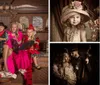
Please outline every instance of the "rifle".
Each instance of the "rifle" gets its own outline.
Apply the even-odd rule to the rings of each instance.
[[[91,45],[90,45],[86,53],[86,54],[88,58],[92,56],[90,53],[91,47]]]

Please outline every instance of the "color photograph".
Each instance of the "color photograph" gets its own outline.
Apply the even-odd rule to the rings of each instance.
[[[48,26],[47,22],[48,18],[48,0],[7,0],[0,0],[0,85],[48,85]]]

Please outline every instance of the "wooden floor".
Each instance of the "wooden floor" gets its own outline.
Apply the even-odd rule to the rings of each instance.
[[[42,57],[38,58],[38,61],[40,65],[42,68],[41,70],[34,69],[33,73],[32,74],[33,80],[32,81],[33,85],[48,85],[48,57]],[[23,80],[21,74],[18,74],[18,76],[16,80],[14,80],[4,83],[0,83],[0,85],[23,85]]]

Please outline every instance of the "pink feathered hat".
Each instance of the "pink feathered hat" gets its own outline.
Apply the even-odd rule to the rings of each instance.
[[[83,7],[81,2],[79,1],[74,1],[68,6],[66,6],[62,9],[61,22],[63,25],[69,18],[77,13],[78,13],[84,16],[84,18],[83,22],[85,22],[89,20],[90,18],[90,17],[87,11],[83,10]]]

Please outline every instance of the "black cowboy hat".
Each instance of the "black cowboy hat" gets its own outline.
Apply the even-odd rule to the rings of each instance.
[[[7,28],[6,24],[5,26],[3,22],[0,22],[0,26],[2,26],[6,29]]]
[[[78,48],[73,48],[71,51],[71,52],[76,51],[78,51]]]

